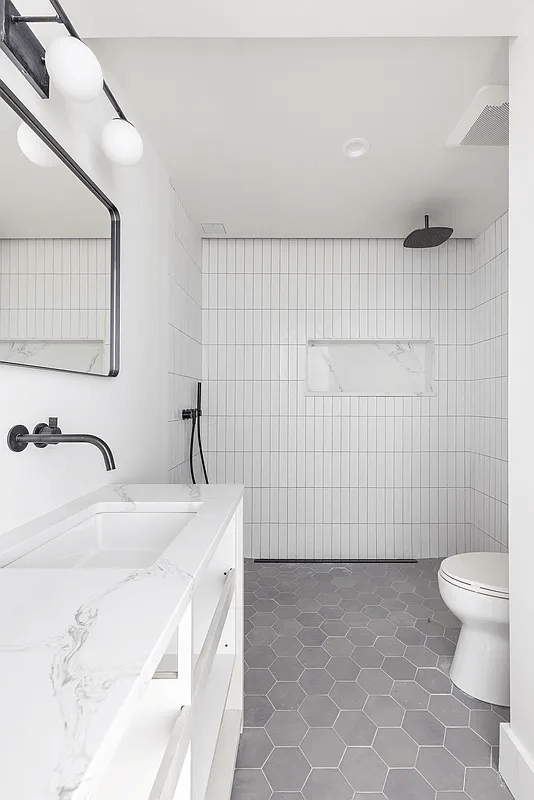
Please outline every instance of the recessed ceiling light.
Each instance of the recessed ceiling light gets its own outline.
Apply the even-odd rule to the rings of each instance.
[[[226,235],[226,230],[224,224],[220,223],[200,223],[204,234],[209,235]]]
[[[348,158],[355,159],[365,155],[370,151],[371,147],[370,143],[366,140],[362,138],[354,138],[345,142],[342,147],[342,153]]]

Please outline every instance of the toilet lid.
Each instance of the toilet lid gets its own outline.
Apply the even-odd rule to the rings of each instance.
[[[509,589],[508,554],[504,553],[492,553],[482,552],[480,553],[470,553],[457,555],[447,558],[441,563],[440,570],[444,575],[459,583],[464,584],[473,591],[479,591],[483,593],[492,593],[500,595],[508,595]]]

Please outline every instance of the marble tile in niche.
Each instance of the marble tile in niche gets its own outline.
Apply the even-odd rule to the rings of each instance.
[[[308,340],[307,377],[307,394],[319,395],[378,396],[427,396],[435,394],[434,371],[434,341],[426,339],[358,339],[330,340]]]

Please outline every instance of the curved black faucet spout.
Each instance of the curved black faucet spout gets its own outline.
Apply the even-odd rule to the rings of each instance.
[[[36,426],[32,435],[25,426],[19,425],[13,427],[8,434],[8,447],[15,452],[21,452],[31,443],[41,448],[51,445],[55,445],[63,443],[88,443],[97,447],[102,455],[107,471],[114,470],[116,466],[112,452],[108,444],[99,437],[89,434],[63,434],[61,430],[57,425],[57,418],[50,418],[48,424],[42,423]]]

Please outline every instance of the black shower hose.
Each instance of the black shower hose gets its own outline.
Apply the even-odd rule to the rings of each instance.
[[[190,470],[192,483],[196,485],[196,480],[194,470],[193,458],[194,450],[194,445],[195,429],[197,432],[199,450],[202,468],[206,485],[209,481],[204,456],[201,437],[200,420],[200,415],[198,412],[193,414],[192,421],[189,458],[190,462]]]

